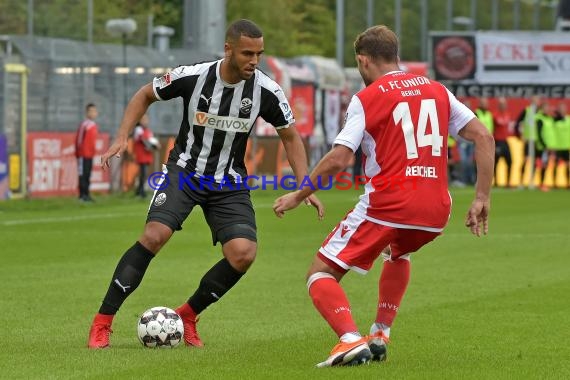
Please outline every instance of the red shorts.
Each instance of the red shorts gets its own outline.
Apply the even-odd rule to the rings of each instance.
[[[442,232],[433,232],[415,229],[392,227],[372,222],[350,211],[328,236],[319,250],[318,256],[326,263],[343,272],[352,269],[360,273],[367,273],[384,248],[389,245],[391,249],[391,259],[396,259],[406,254],[414,252],[437,237]]]

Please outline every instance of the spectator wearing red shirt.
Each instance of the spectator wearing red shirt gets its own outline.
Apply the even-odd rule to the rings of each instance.
[[[507,140],[508,137],[512,135],[514,122],[508,110],[507,101],[503,96],[498,99],[498,111],[493,115],[494,123],[494,127],[493,136],[495,140],[495,164],[494,169],[495,187],[497,184],[497,165],[500,158],[504,158],[507,166],[506,187],[510,187],[510,176],[512,164],[512,159],[510,149]]]
[[[94,202],[89,193],[90,180],[93,162],[93,158],[95,154],[96,141],[98,132],[98,127],[95,121],[98,115],[97,107],[92,103],[88,103],[85,108],[85,114],[86,118],[81,123],[78,128],[75,142],[76,152],[76,156],[78,160],[79,192],[79,200],[86,202]]]
[[[153,132],[149,127],[149,119],[147,114],[144,114],[135,129],[133,134],[134,142],[134,154],[136,163],[139,165],[139,182],[135,192],[136,196],[144,198],[146,197],[145,186],[147,168],[153,161],[154,155],[154,151],[160,147],[158,140],[154,136]]]

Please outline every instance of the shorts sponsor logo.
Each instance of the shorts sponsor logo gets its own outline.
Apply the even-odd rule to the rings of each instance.
[[[193,124],[206,127],[220,130],[228,132],[248,133],[252,126],[252,125],[249,119],[233,117],[215,115],[203,112],[195,112],[193,119]]]
[[[165,193],[161,193],[157,195],[154,201],[154,205],[158,207],[159,206],[163,205],[166,201],[167,197]]]
[[[162,89],[166,87],[171,84],[171,78],[170,73],[166,73],[161,77],[159,79],[159,88]]]
[[[252,108],[252,100],[248,98],[243,98],[245,99],[242,99],[240,107],[240,112],[245,114],[249,114]]]
[[[341,238],[345,238],[344,237],[350,230],[350,229],[347,225],[343,225],[341,231]]]

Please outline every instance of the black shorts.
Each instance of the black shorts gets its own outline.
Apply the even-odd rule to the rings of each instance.
[[[542,149],[537,149],[537,146],[535,141],[535,158],[539,158],[542,159],[543,151]],[[529,156],[530,150],[529,143],[527,142],[525,142],[524,147],[524,156],[527,157]]]
[[[570,160],[570,151],[568,150],[557,150],[556,149],[555,154],[557,160],[561,160],[567,162],[569,162]]]
[[[147,217],[147,223],[151,221],[159,222],[169,227],[174,231],[181,230],[184,222],[194,207],[198,205],[202,208],[206,221],[210,227],[214,246],[219,241],[222,245],[233,238],[244,238],[257,242],[256,233],[255,213],[251,201],[249,189],[230,189],[226,187],[219,189],[195,177],[191,177],[191,174],[174,163],[168,163],[165,171],[169,184],[165,186],[166,180],[161,188],[155,191],[151,201]],[[185,180],[180,180],[181,175]]]
[[[511,155],[509,146],[507,142],[508,141],[500,140],[496,140],[495,143],[495,158],[497,163],[498,158],[503,157],[508,161],[511,161]]]

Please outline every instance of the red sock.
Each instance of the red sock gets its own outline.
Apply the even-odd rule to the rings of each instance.
[[[379,301],[376,319],[376,323],[381,323],[387,326],[391,326],[395,318],[404,295],[410,278],[410,261],[405,259],[397,259],[394,261],[385,261],[383,267],[379,283]]]
[[[114,317],[116,315],[109,315],[98,313],[97,313],[95,317],[93,322],[95,323],[102,324],[111,325]]]
[[[341,286],[334,278],[328,277],[319,277],[310,284],[309,293],[315,307],[339,337],[339,338],[346,333],[352,333],[359,332],[351,314],[349,302]]]
[[[188,318],[196,321],[197,315],[191,307],[186,301],[185,303],[175,310],[182,318]]]

